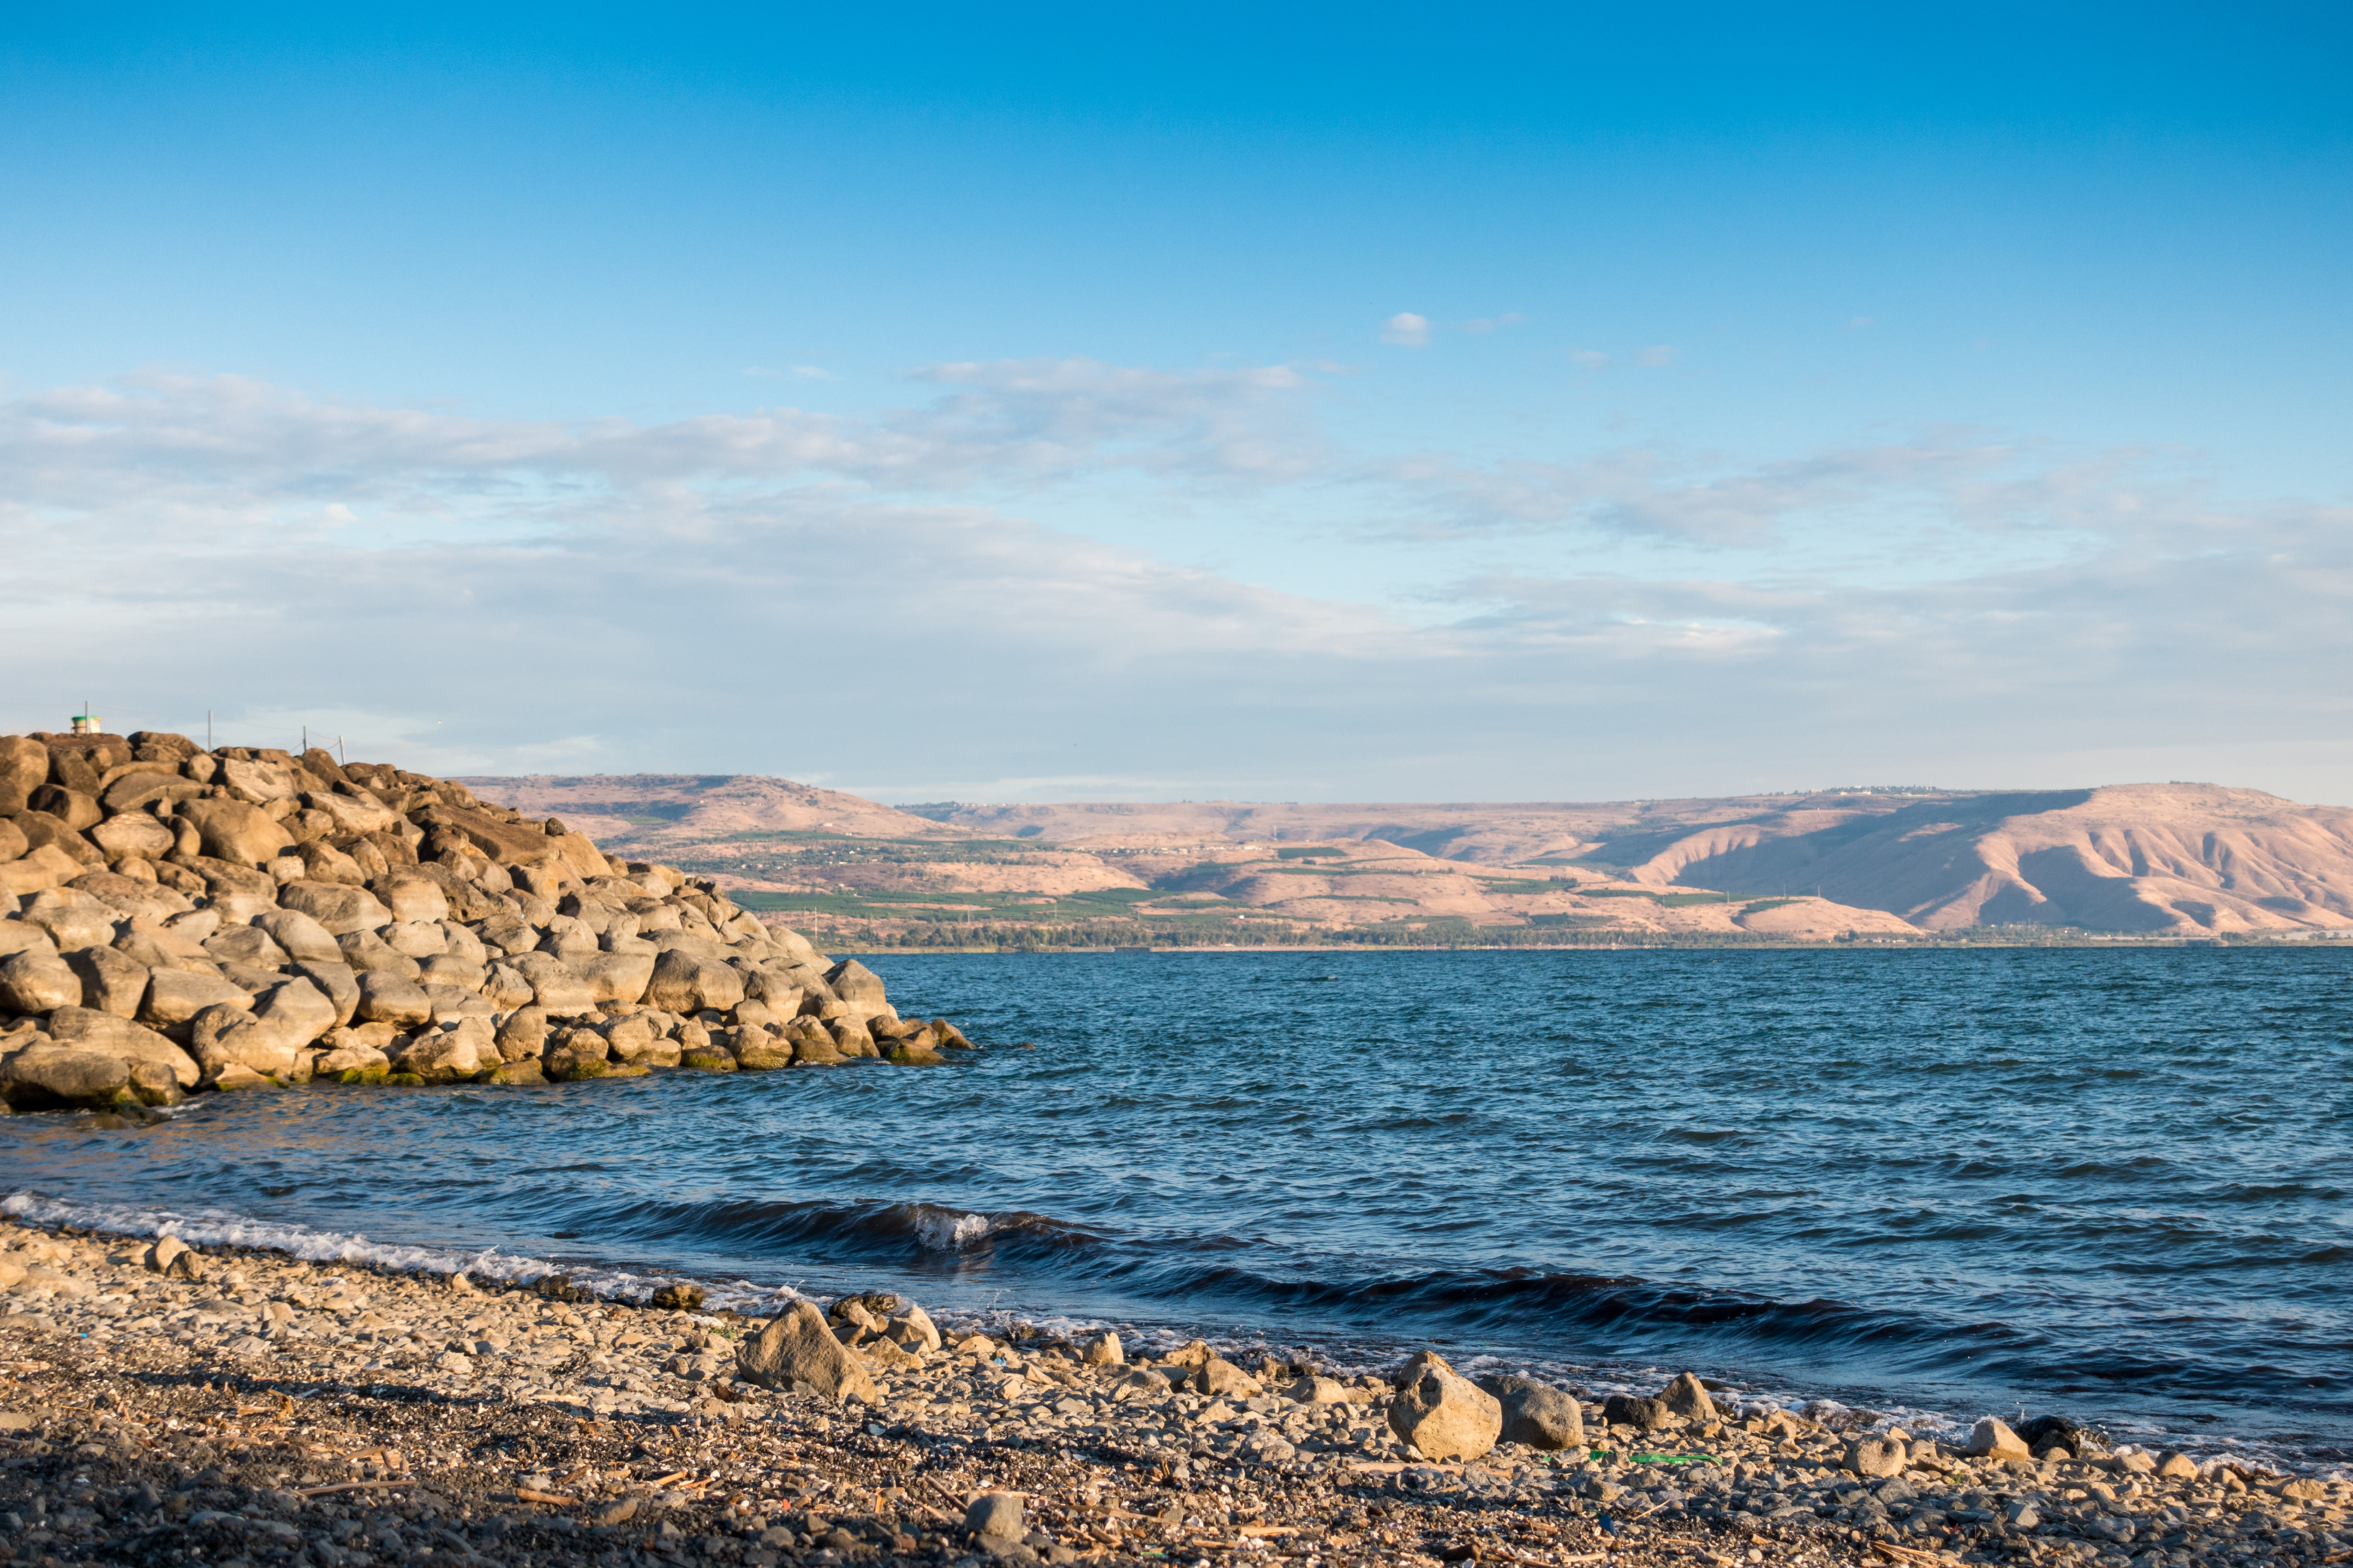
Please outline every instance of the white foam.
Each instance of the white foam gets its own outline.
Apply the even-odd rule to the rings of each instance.
[[[991,1216],[979,1214],[944,1209],[926,1209],[916,1223],[915,1233],[919,1244],[929,1250],[944,1252],[960,1251],[986,1238],[995,1227]]]
[[[350,1264],[398,1272],[448,1276],[462,1271],[477,1279],[528,1285],[552,1274],[565,1274],[576,1286],[606,1298],[642,1301],[661,1285],[683,1282],[683,1277],[575,1266],[491,1248],[472,1251],[371,1241],[364,1233],[328,1231],[302,1226],[261,1220],[218,1208],[183,1212],[118,1205],[76,1204],[20,1191],[0,1200],[0,1214],[35,1224],[69,1224],[113,1235],[142,1237],[171,1235],[191,1244],[239,1247],[272,1251],[309,1262]],[[804,1299],[793,1285],[766,1287],[746,1280],[706,1287],[706,1307],[771,1312],[786,1301]]]

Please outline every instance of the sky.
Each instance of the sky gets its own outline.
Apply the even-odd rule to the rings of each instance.
[[[2329,5],[696,7],[0,9],[0,727],[60,729],[71,712],[258,746],[337,736],[349,754],[440,773],[768,773],[889,799],[1546,800],[1701,795],[1879,784],[2036,788],[2183,778],[2353,803],[2352,96],[2342,89],[2353,14]]]

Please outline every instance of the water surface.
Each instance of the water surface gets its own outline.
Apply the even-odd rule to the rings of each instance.
[[[0,1150],[18,1206],[143,1226],[165,1212],[219,1233],[363,1236],[375,1247],[498,1248],[508,1257],[803,1289],[902,1288],[928,1304],[1233,1331],[1363,1358],[1430,1340],[1614,1387],[1687,1365],[1756,1387],[1952,1415],[2060,1409],[2219,1449],[2274,1445],[2327,1462],[2353,1441],[2348,1195],[2353,1173],[2353,952],[2194,949],[1936,952],[1604,952],[890,957],[871,960],[905,1010],[948,1016],[997,1048],[959,1068],[684,1076],[532,1089],[313,1089],[210,1100],[159,1131],[102,1132],[61,1117],[0,1121]]]

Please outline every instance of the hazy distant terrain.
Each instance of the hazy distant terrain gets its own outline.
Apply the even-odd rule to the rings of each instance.
[[[533,813],[556,813],[616,852],[683,863],[812,928],[879,937],[944,930],[975,942],[1297,940],[1312,931],[1405,940],[1877,939],[2028,925],[2139,934],[2319,931],[2353,927],[2353,809],[2304,805],[2259,792],[2201,784],[2145,784],[2043,792],[1862,790],[1786,795],[1598,803],[1299,805],[1231,802],[883,805],[855,796],[754,774],[467,778],[478,793]]]

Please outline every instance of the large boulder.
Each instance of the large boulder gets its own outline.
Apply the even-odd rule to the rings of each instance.
[[[198,1064],[185,1052],[160,1033],[106,1013],[86,1008],[68,1007],[52,1014],[49,1023],[50,1037],[60,1046],[116,1056],[134,1065],[147,1064],[164,1069],[181,1089],[194,1086],[198,1079]]]
[[[186,800],[178,805],[176,815],[196,827],[205,856],[243,866],[262,867],[293,847],[293,837],[275,820],[255,805],[231,799]]]
[[[825,1397],[879,1405],[881,1397],[861,1358],[840,1343],[816,1306],[807,1301],[795,1301],[738,1349],[738,1375],[742,1380],[760,1386],[786,1389],[802,1383]]]
[[[24,736],[0,737],[0,816],[12,816],[26,809],[32,791],[47,782],[49,764],[47,749],[38,742]]]
[[[81,981],[60,954],[50,949],[31,949],[0,959],[0,1011],[20,1014],[46,1014],[58,1007],[79,1006],[83,998]]]
[[[190,1024],[199,1012],[220,1004],[240,1011],[249,1011],[253,1002],[249,994],[222,976],[159,967],[151,971],[147,991],[136,1016],[139,1022],[154,1027],[174,1028]]]
[[[832,994],[849,1005],[851,1014],[862,1019],[883,1013],[888,1005],[881,979],[854,959],[843,960],[826,973],[824,978]]]
[[[339,790],[331,793],[312,792],[302,796],[304,807],[329,814],[337,824],[334,837],[341,837],[392,831],[400,818],[372,794],[362,790],[349,795]]]
[[[26,854],[30,847],[30,841],[19,827],[5,817],[0,817],[0,862],[13,861]]]
[[[0,866],[0,890],[22,898],[67,885],[88,868],[79,860],[54,845],[43,844]]]
[[[684,1016],[706,1009],[727,1011],[744,999],[743,976],[726,963],[697,956],[680,948],[671,948],[658,956],[643,999],[650,1005]]]
[[[567,966],[588,984],[596,1002],[636,1005],[646,995],[656,966],[657,955],[649,951],[643,952],[617,952],[590,953],[566,961]]]
[[[0,1059],[0,1099],[13,1109],[105,1108],[132,1091],[132,1065],[122,1058],[99,1051],[37,1044]]]
[[[497,1048],[492,1026],[487,1018],[467,1018],[447,1026],[422,1031],[396,1046],[389,1058],[393,1071],[417,1074],[429,1082],[445,1082],[471,1078],[488,1067],[496,1067],[501,1059]]]
[[[88,837],[111,859],[160,859],[173,852],[176,837],[162,822],[146,813],[128,812],[107,818],[89,830]]]
[[[392,922],[392,912],[364,889],[332,882],[300,880],[286,884],[277,894],[280,906],[309,916],[332,935],[339,937],[364,931],[374,931]]]
[[[515,956],[508,965],[531,986],[533,1002],[554,1016],[576,1016],[593,1012],[596,1005],[595,988],[561,960],[547,953],[533,952]]]
[[[376,971],[360,974],[356,979],[361,995],[352,1016],[358,1021],[388,1023],[398,1028],[411,1028],[429,1023],[433,1015],[432,1002],[414,981],[397,974]]]
[[[45,929],[61,952],[111,943],[119,913],[96,897],[69,889],[55,889],[35,895],[19,916],[25,923]]]
[[[1500,1440],[1555,1452],[1583,1446],[1585,1439],[1581,1407],[1573,1395],[1532,1379],[1513,1375],[1480,1378],[1479,1386],[1497,1398],[1502,1407],[1503,1425]]]
[[[217,782],[262,802],[294,799],[298,793],[294,770],[289,765],[262,760],[228,758],[220,761]]]
[[[52,953],[57,952],[55,941],[45,929],[16,920],[0,920],[0,957],[33,951]]]
[[[86,868],[104,865],[104,855],[62,819],[38,809],[26,809],[11,819],[26,838],[31,851],[46,847],[53,847]]]
[[[1501,1435],[1503,1417],[1501,1401],[1459,1375],[1434,1352],[1422,1352],[1407,1363],[1388,1411],[1388,1425],[1399,1438],[1414,1446],[1424,1458],[1435,1460],[1472,1460],[1491,1451]]]
[[[279,970],[290,961],[287,952],[278,945],[267,931],[257,925],[239,925],[224,928],[201,944],[206,953],[216,963],[241,964],[266,970]]]
[[[396,974],[413,981],[421,977],[422,966],[417,959],[395,949],[384,937],[375,931],[362,930],[344,933],[337,939],[340,960],[358,973],[379,973]]]
[[[448,898],[439,883],[417,867],[404,867],[375,879],[370,889],[398,921],[436,922],[448,919],[450,912]]]
[[[109,946],[95,946],[79,949],[63,956],[82,984],[83,1005],[125,1019],[137,1016],[149,985],[150,971],[143,965]]]
[[[281,908],[259,916],[253,923],[273,940],[291,962],[343,963],[343,956],[334,935],[313,917],[298,909]]]
[[[55,816],[75,833],[84,833],[102,821],[106,813],[93,795],[53,784],[44,785],[33,792],[29,803],[30,808]]]
[[[307,980],[323,994],[335,1008],[337,1027],[351,1024],[361,997],[356,973],[350,965],[338,962],[313,962],[298,960],[293,967],[295,973]]]

